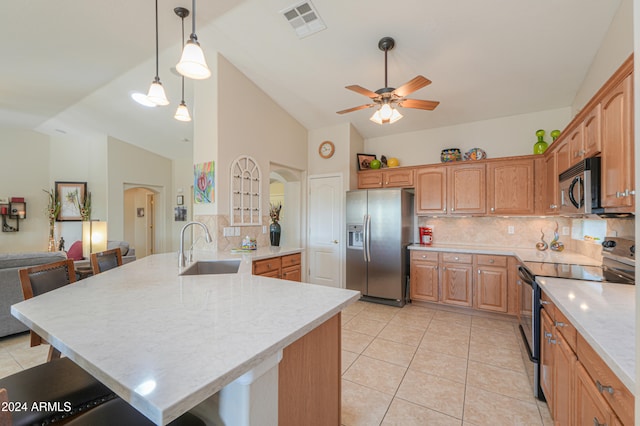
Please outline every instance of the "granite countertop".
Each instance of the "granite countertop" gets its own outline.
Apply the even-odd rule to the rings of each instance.
[[[635,360],[636,356],[635,341],[635,286],[630,285],[544,277],[536,277],[536,281],[560,310],[630,391],[635,395]],[[522,261],[531,261],[561,263],[572,263],[599,266],[600,262],[580,254],[569,252],[543,252],[533,249],[487,247],[483,246],[457,246],[440,244],[429,246],[415,244],[408,247],[412,250],[441,251],[467,253],[505,255],[515,256]]]
[[[266,249],[247,254],[213,253],[197,253],[196,258],[202,260],[241,258],[241,267],[238,274],[179,276],[177,253],[152,255],[12,306],[11,313],[156,423],[167,423],[206,399],[237,378],[254,368],[360,298],[359,292],[251,275],[251,260],[296,252],[301,249]],[[151,384],[154,391],[144,392]]]

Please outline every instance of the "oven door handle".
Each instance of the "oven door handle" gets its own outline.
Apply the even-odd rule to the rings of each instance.
[[[527,345],[527,340],[526,333],[523,328],[522,325],[519,325],[519,329],[523,340],[524,342],[524,346],[527,352],[527,354],[531,362],[537,363],[539,361],[538,360],[534,358],[531,350],[528,344]]]

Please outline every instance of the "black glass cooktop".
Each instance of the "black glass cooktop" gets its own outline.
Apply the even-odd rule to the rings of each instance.
[[[590,281],[606,282],[628,284],[634,284],[633,274],[627,274],[623,271],[619,269],[610,268],[605,265],[601,266],[593,266],[572,264],[537,262],[528,261],[524,262],[527,269],[535,276],[548,277],[552,277]]]

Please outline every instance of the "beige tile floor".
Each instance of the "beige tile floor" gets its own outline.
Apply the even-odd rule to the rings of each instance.
[[[445,310],[438,307],[425,307],[410,305],[400,308],[357,301],[342,313],[342,371],[342,425],[347,426],[402,425],[435,425],[481,426],[488,425],[553,425],[546,404],[534,400],[521,355],[515,320],[496,319]],[[28,333],[0,339],[0,378],[45,361],[48,349],[46,345],[30,348]]]
[[[532,388],[526,373],[519,341],[520,337],[515,320],[450,310],[439,306],[418,306],[410,304],[400,308],[357,301],[342,313],[342,422],[343,426],[400,425],[456,425],[460,426],[509,425],[553,425],[547,406],[533,397]]]

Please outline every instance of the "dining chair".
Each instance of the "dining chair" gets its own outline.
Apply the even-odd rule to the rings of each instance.
[[[66,259],[61,261],[40,265],[30,267],[19,270],[19,278],[21,283],[24,300],[26,300],[75,282],[76,278],[73,259]],[[29,345],[32,347],[39,345],[46,341],[34,332],[30,331],[31,340]],[[50,346],[47,362],[60,357],[60,352],[52,346]]]
[[[1,409],[8,406],[8,398],[7,394],[6,389],[0,387],[0,426],[12,426],[12,420],[11,411],[7,409]]]
[[[121,266],[123,264],[121,250],[118,246],[117,248],[91,254],[91,265],[94,276],[102,272]]]
[[[48,424],[69,418],[117,397],[110,389],[98,381],[67,357],[53,360],[18,372],[0,379],[0,389],[6,389],[5,396],[9,402],[15,404],[16,408],[10,413],[11,419],[9,425],[19,426]],[[2,419],[0,426],[6,426]],[[2,418],[3,410],[0,410],[0,418]]]

